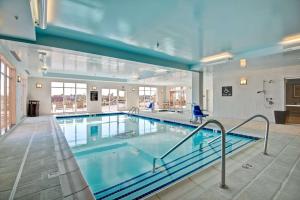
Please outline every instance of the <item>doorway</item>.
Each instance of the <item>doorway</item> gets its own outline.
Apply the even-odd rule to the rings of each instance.
[[[111,89],[102,89],[101,92],[101,100],[102,112],[115,112],[121,110],[126,110],[126,92],[125,90]]]
[[[294,79],[286,79],[285,82],[285,106],[287,113],[286,123],[295,124],[300,124],[300,78],[296,78]]]

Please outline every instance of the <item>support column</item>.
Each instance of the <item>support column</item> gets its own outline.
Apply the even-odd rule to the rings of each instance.
[[[193,72],[192,77],[192,103],[199,104],[202,108],[203,106],[203,73],[201,72]]]

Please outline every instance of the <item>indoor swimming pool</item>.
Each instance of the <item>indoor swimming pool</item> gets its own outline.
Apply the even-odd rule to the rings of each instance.
[[[101,114],[91,116],[87,115],[68,117],[57,117],[57,120],[74,155],[83,175],[95,196],[96,199],[138,199],[160,190],[177,181],[193,173],[219,159],[221,155],[220,140],[209,144],[207,143],[221,134],[216,131],[206,129],[202,130],[161,161],[157,160],[155,173],[152,171],[153,163],[153,159],[161,156],[191,132],[196,127],[186,125],[121,113],[115,114]],[[226,138],[226,153],[229,153],[256,140],[256,138],[234,134],[229,134]]]

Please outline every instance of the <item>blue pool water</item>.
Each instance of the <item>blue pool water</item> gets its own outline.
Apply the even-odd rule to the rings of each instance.
[[[164,187],[172,183],[220,158],[220,142],[218,140],[210,145],[206,143],[220,134],[209,129],[202,130],[181,146],[162,161],[157,162],[158,169],[153,174],[152,169],[153,158],[161,156],[173,146],[191,132],[195,127],[160,121],[159,120],[123,114],[106,114],[106,115],[70,117],[58,117],[57,120],[75,156],[84,177],[95,195],[96,199],[134,199],[143,197]],[[226,151],[228,153],[255,140],[255,138],[240,136],[235,134],[227,136]]]

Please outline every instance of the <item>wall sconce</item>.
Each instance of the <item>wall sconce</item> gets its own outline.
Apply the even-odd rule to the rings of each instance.
[[[97,87],[96,86],[92,86],[92,90],[97,90]]]
[[[36,83],[36,88],[42,88],[42,84],[40,83]]]
[[[241,78],[240,81],[240,85],[247,85],[247,79],[245,78]]]
[[[19,75],[17,75],[17,82],[20,83],[21,81],[21,76]]]
[[[137,89],[133,88],[130,90],[134,91]]]
[[[240,67],[243,68],[247,67],[247,60],[245,59],[240,59]]]

